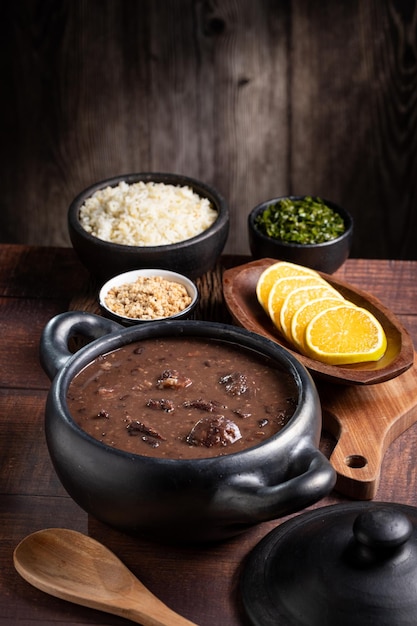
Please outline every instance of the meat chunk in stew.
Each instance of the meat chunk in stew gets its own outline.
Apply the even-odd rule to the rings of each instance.
[[[187,441],[190,445],[210,447],[217,446],[226,446],[234,443],[241,438],[241,433],[237,425],[232,421],[221,415],[219,416],[201,418],[195,425],[187,436]]]

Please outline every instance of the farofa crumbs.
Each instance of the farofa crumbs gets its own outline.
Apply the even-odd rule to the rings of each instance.
[[[157,276],[155,277],[138,277],[135,282],[112,287],[105,298],[105,304],[114,313],[130,318],[150,320],[160,318],[168,317],[181,312],[191,304],[192,299],[184,285]]]

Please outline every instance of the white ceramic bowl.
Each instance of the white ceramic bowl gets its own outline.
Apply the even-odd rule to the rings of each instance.
[[[163,319],[182,319],[190,317],[196,306],[199,298],[198,290],[194,282],[187,277],[181,274],[172,271],[160,269],[139,269],[119,274],[108,280],[101,288],[99,294],[99,303],[101,308],[106,316],[126,326],[127,325],[156,321]],[[177,283],[185,287],[191,299],[191,303],[184,309],[173,315],[150,319],[146,318],[134,318],[121,315],[115,312],[107,306],[105,302],[107,295],[112,288],[126,284],[135,282],[139,277],[160,277],[168,281]]]

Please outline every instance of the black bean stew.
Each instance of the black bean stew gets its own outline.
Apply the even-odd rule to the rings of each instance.
[[[173,459],[211,457],[239,451],[254,446],[279,431],[289,420],[295,409],[297,397],[296,384],[289,374],[280,370],[268,360],[257,353],[223,342],[194,338],[173,338],[148,339],[128,345],[98,358],[77,375],[70,384],[67,400],[70,412],[79,426],[95,438],[111,446],[136,454]]]

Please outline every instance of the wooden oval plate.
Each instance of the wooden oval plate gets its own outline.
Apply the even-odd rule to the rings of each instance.
[[[236,324],[275,341],[293,353],[307,368],[312,374],[333,382],[350,385],[366,385],[380,383],[396,377],[411,367],[414,359],[413,343],[409,334],[392,313],[376,298],[332,276],[319,272],[319,274],[341,293],[345,298],[373,313],[382,325],[387,337],[387,349],[385,354],[379,361],[340,366],[329,365],[310,358],[299,353],[279,334],[269,317],[258,303],[256,295],[256,284],[263,270],[277,261],[273,259],[260,259],[225,271],[223,277],[223,291],[226,305]]]

